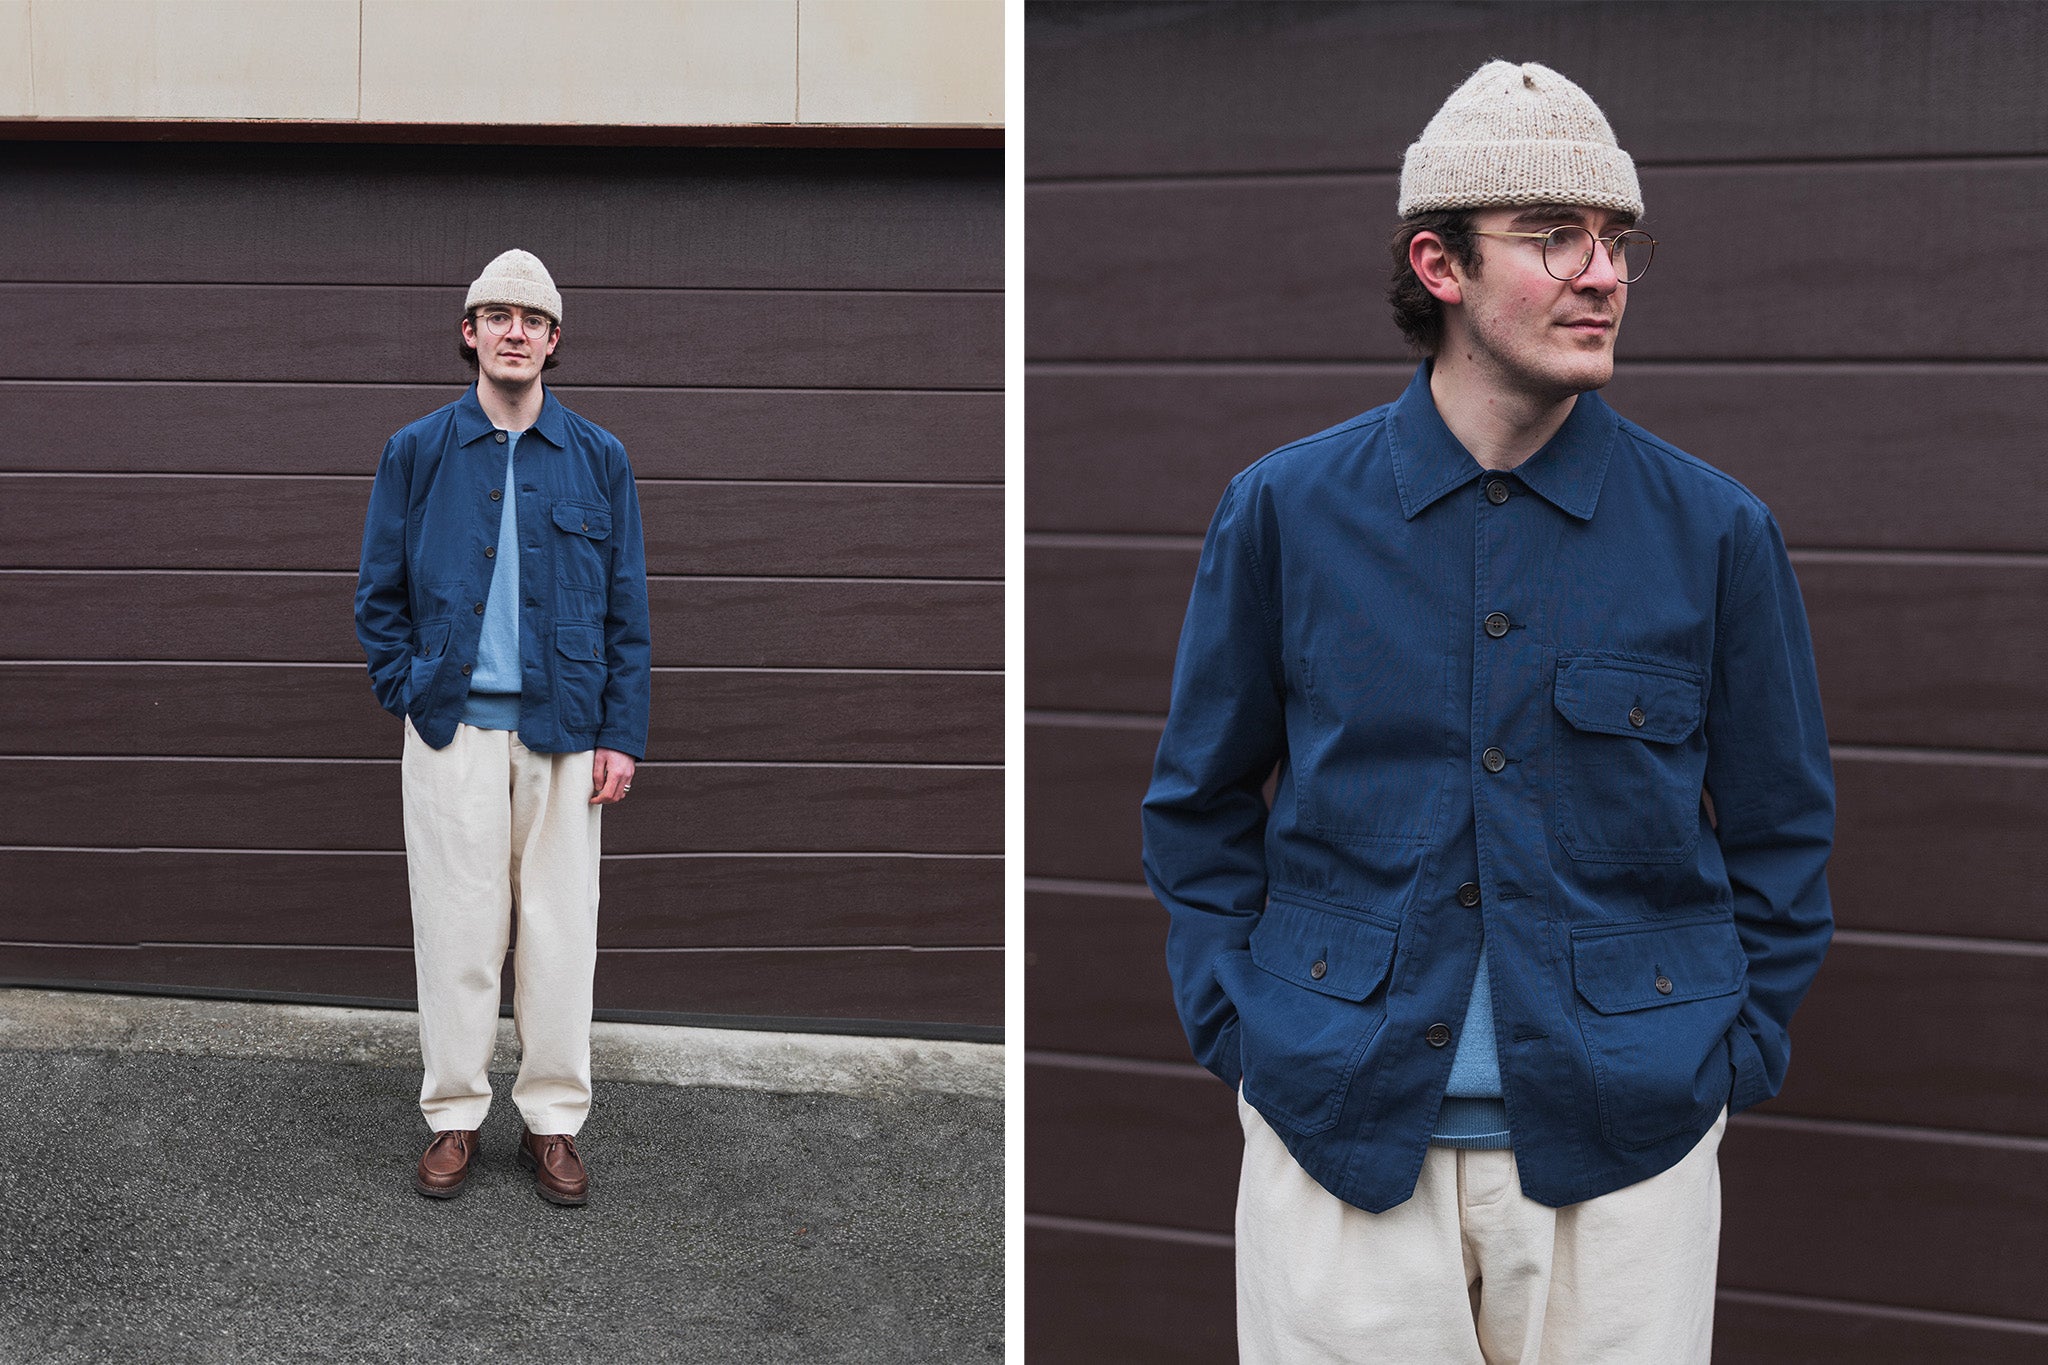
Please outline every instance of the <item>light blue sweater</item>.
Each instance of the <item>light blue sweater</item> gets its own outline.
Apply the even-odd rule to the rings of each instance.
[[[522,673],[519,621],[519,558],[516,504],[515,456],[522,432],[507,432],[507,457],[496,551],[476,659],[470,681],[470,694],[461,721],[483,729],[512,730],[518,729]]]

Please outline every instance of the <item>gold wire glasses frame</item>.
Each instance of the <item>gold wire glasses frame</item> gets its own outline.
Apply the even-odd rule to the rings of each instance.
[[[1618,279],[1623,283],[1634,283],[1647,271],[1657,243],[1655,238],[1640,230],[1629,229],[1604,237],[1595,237],[1588,229],[1574,225],[1561,225],[1540,233],[1472,229],[1474,235],[1541,240],[1544,244],[1543,259],[1546,270],[1553,278],[1568,282],[1581,276],[1591,265],[1595,244],[1605,244]],[[1562,269],[1575,260],[1576,268]]]
[[[499,310],[480,313],[478,320],[491,335],[503,337],[508,334],[513,324],[512,314]],[[529,312],[523,315],[521,327],[527,337],[537,340],[546,336],[554,324],[545,314]]]

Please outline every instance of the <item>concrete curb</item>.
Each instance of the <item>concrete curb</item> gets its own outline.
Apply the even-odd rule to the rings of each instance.
[[[0,1049],[36,1051],[100,1051],[305,1060],[418,1070],[418,1014],[405,1011],[0,988]],[[927,1092],[1001,1099],[1005,1090],[1002,1044],[696,1028],[598,1021],[592,1027],[592,1073],[599,1080],[769,1091],[874,1096]],[[491,1070],[508,1073],[517,1067],[518,1049],[511,1021],[501,1019]]]

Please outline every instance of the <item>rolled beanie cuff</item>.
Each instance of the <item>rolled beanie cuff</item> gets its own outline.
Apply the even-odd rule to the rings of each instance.
[[[470,287],[465,304],[465,311],[489,304],[510,305],[545,313],[559,324],[561,313],[560,295],[537,281],[500,277],[480,279]]]
[[[1557,204],[1600,207],[1641,217],[1644,208],[1633,160],[1617,147],[1553,140],[1516,140],[1490,143],[1419,142],[1410,146],[1403,162],[1398,212],[1401,217],[1428,211],[1536,204]]]

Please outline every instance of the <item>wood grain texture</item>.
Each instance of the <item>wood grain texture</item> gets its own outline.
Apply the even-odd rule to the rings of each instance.
[[[2048,407],[2048,370],[1997,366],[1817,365],[1792,367],[1734,363],[1636,367],[1624,356],[1603,396],[1630,420],[1734,476],[1766,501],[1794,548],[2048,551],[2048,467],[2034,457],[2041,411]],[[1046,532],[1202,534],[1229,479],[1268,451],[1399,397],[1412,367],[1385,364],[1306,369],[1252,367],[1216,372],[1179,365],[1108,371],[1058,367],[1030,375],[1026,528]]]
[[[1483,62],[1502,55],[1551,65],[1595,93],[1622,143],[1639,162],[2040,153],[2048,148],[2048,109],[2028,58],[2042,45],[2043,18],[2026,7],[1992,3],[1925,5],[1831,3],[1765,7],[1690,3],[1643,8],[1589,4],[1376,4],[1368,6],[1034,3],[1025,17],[1027,104],[1033,113],[1026,162],[1031,177],[1392,169],[1446,95]],[[1806,59],[1820,49],[1830,54],[1823,68]],[[1911,102],[1887,97],[1901,88],[1915,92]]]
[[[1895,228],[1936,203],[1999,240],[2027,240],[2048,182],[2048,160],[1829,165],[1694,167],[1642,171],[1647,227],[1665,233],[1652,274],[1630,290],[1618,352],[1633,360],[2039,360],[2048,356],[2048,321],[2024,301],[2048,285],[2048,265],[2018,253],[2004,286],[1955,308],[1952,277],[1939,253],[1899,252]],[[1387,270],[1381,246],[1395,230],[1396,176],[1053,184],[1028,190],[1027,356],[1036,361],[1399,361],[1409,355],[1384,303]],[[1691,230],[1732,216],[1745,221],[1802,223],[1770,252],[1755,252],[1746,234]]]
[[[1026,884],[1025,1033],[1032,1048],[1188,1062],[1189,1048],[1174,1010],[1165,960],[1167,914],[1144,888],[1050,889]]]
[[[461,383],[469,377],[454,353],[462,311],[446,290],[384,286],[0,284],[0,305],[38,345],[12,350],[0,364],[0,379]],[[1002,297],[992,293],[605,290],[580,301],[573,334],[565,321],[557,375],[611,384],[674,387],[1000,389],[1002,384]],[[308,326],[308,319],[343,316],[346,326]]]
[[[1027,717],[1025,732],[1025,772],[1028,809],[1024,851],[1026,875],[1142,884],[1142,848],[1141,803],[1148,788],[1163,725],[1160,721],[1097,722],[1096,718],[1050,719]]]
[[[0,494],[10,511],[10,533],[0,547],[0,568],[355,570],[360,562],[363,521],[372,483],[368,477],[262,477],[159,475],[22,475],[0,478]],[[1002,571],[1002,489],[993,487],[769,482],[657,482],[638,488],[649,574],[934,578],[1000,578]],[[528,500],[521,518],[544,517],[546,503]]]
[[[0,774],[19,783],[0,799],[0,843],[40,847],[106,847],[387,850],[403,848],[397,761],[327,760],[295,766],[288,760],[78,758],[74,759],[0,759]],[[996,853],[1002,850],[1002,772],[996,767],[650,764],[638,769],[633,799],[605,813],[605,846],[609,852],[851,852]]]
[[[596,974],[596,1009],[732,1016],[762,1015],[821,1020],[922,1021],[984,1026],[1001,1023],[1000,950],[835,948],[800,951],[717,950],[697,952],[600,949]],[[410,949],[145,944],[137,947],[65,946],[0,942],[0,979],[15,983],[84,982],[359,997],[401,1003],[415,1001],[416,978]]]
[[[1974,1365],[2031,1365],[2048,1352],[2048,1325],[1925,1314],[1870,1305],[1820,1302],[1734,1291],[1719,1295],[1715,1320],[1715,1361],[1720,1365],[1806,1365],[1819,1361],[1855,1361],[1862,1365],[1919,1365],[1938,1360],[1967,1361]]]
[[[1223,1082],[1194,1066],[1122,1066],[1032,1052],[1026,1059],[1026,1212],[1225,1234],[1231,1233],[1243,1137],[1232,1092]]]
[[[0,173],[0,254],[10,279],[46,281],[360,283],[436,285],[450,316],[459,316],[465,288],[502,246],[508,214],[521,223],[516,236],[545,261],[564,294],[565,321],[580,321],[586,289],[733,287],[999,290],[1002,286],[1002,157],[1000,152],[773,152],[718,149],[99,144],[12,145]],[[575,212],[534,213],[542,203],[574,202]]]
[[[0,571],[0,616],[10,628],[0,639],[0,659],[125,659],[360,663],[362,656],[352,621],[356,574],[278,573]],[[1002,588],[1000,584],[739,578],[735,579],[655,579],[648,585],[656,666],[992,669],[1002,667]]]
[[[0,849],[0,884],[10,888],[5,932],[22,941],[128,944],[159,942],[409,947],[413,938],[403,853],[18,849]],[[997,946],[1003,938],[1001,864],[999,857],[693,854],[606,857],[602,864],[601,948],[809,947],[896,944],[911,946]]]
[[[1026,1359],[1051,1365],[1232,1365],[1236,1362],[1233,1253],[1229,1244],[1161,1234],[1148,1229],[1082,1225],[1027,1217],[1025,1221]]]
[[[0,381],[0,426],[15,435],[0,448],[0,470],[34,472],[178,472],[373,475],[383,442],[394,430],[459,398],[466,379],[454,368],[437,384],[346,384]],[[631,388],[551,385],[560,400],[620,438],[639,478],[918,480],[993,483],[1002,479],[1002,396],[996,392]]]

